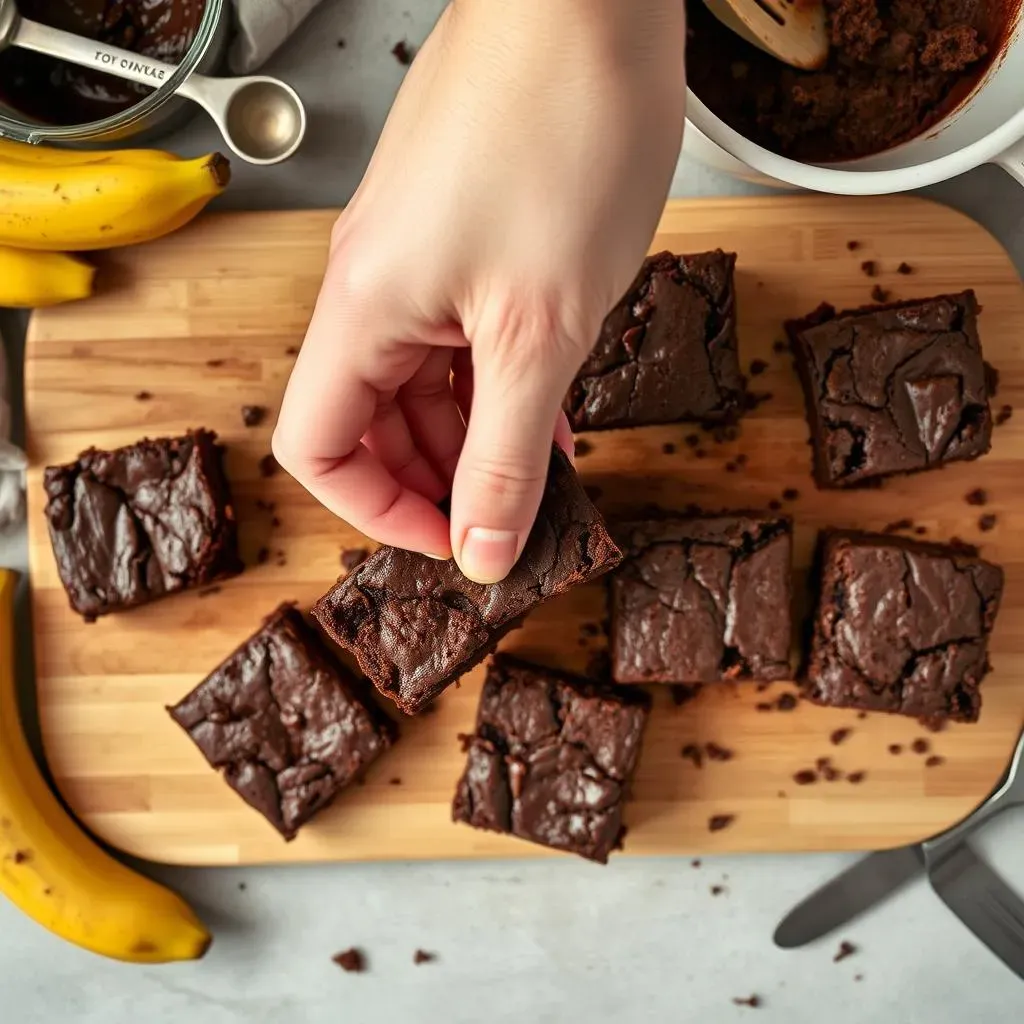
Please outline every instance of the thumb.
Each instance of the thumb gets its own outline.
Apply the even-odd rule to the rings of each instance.
[[[496,583],[508,575],[521,554],[534,523],[546,483],[554,435],[560,420],[567,429],[561,405],[573,371],[559,372],[549,359],[538,358],[531,367],[519,368],[504,366],[485,353],[478,357],[474,349],[473,392],[466,437],[453,482],[451,513],[451,542],[456,561],[466,577],[483,584]],[[571,432],[568,436],[571,458]]]

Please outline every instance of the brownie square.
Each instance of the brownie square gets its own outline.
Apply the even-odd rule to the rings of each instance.
[[[200,429],[181,437],[141,441],[112,451],[87,450],[72,464],[47,468],[43,479],[47,497],[46,514],[58,571],[72,608],[88,620],[242,572],[243,566],[238,553],[236,524],[229,488],[223,469],[223,449],[212,432]]]
[[[622,812],[650,707],[650,698],[644,691],[597,684],[499,654],[490,663],[480,701],[475,735],[466,739],[468,761],[453,802],[453,819],[483,829],[510,834],[603,863],[622,835]]]
[[[737,352],[734,271],[736,255],[719,251],[681,257],[665,251],[646,260],[628,293],[606,318],[595,347],[577,375],[565,401],[565,409],[575,432],[685,421],[714,423],[738,415],[744,388]]]
[[[453,561],[446,562],[391,547],[382,547],[341,580],[315,604],[313,614],[330,637],[355,655],[363,672],[406,713],[415,714],[494,650],[501,638],[519,625],[525,615],[548,599],[595,578],[616,565],[621,556],[566,456],[555,448],[538,517],[518,563],[503,582],[485,586],[466,579]]]
[[[977,327],[978,304],[972,290],[960,294],[840,312],[825,304],[808,317],[787,324],[805,394],[815,456],[815,477],[821,488],[847,487],[890,475],[920,471],[946,463],[977,458],[990,449],[992,426],[987,379]]]
[[[763,680],[790,679],[792,526],[789,519],[736,515],[669,517],[624,524],[614,530],[625,560],[611,578],[611,642],[612,678],[619,683],[697,683],[739,678]]]
[[[186,730],[212,766],[224,771],[225,780],[245,801],[262,814],[289,841],[300,828],[362,774],[398,737],[393,723],[367,698],[366,687],[335,661],[298,611],[283,604],[235,651],[169,713]]]
[[[1003,585],[1003,569],[976,557],[971,548],[919,543],[896,536],[836,532],[825,535],[822,545],[818,605],[814,620],[810,657],[803,686],[808,697],[821,704],[909,715],[937,723],[948,720],[976,722],[982,705],[979,685],[988,670],[987,643],[998,611]]]

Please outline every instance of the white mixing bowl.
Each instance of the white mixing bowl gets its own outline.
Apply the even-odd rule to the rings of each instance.
[[[966,102],[924,135],[875,156],[834,165],[808,165],[778,155],[746,139],[719,119],[691,90],[688,95],[688,121],[683,150],[695,159],[744,179],[768,184],[793,186],[822,192],[850,195],[888,194],[924,187],[956,176],[985,163],[997,163],[1024,186],[1024,34],[1020,9],[1007,47]]]

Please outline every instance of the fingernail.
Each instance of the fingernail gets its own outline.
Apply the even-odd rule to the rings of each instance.
[[[465,575],[476,582],[484,584],[492,584],[505,578],[515,563],[518,553],[518,537],[516,532],[471,526],[467,533],[461,549],[460,568]]]
[[[427,557],[437,561],[449,561],[451,556],[447,555],[441,555],[428,552],[423,552]]]

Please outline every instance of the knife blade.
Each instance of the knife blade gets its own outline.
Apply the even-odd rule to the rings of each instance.
[[[823,936],[860,915],[921,874],[925,867],[924,854],[920,843],[874,853],[859,861],[805,899],[786,916],[775,931],[774,940],[779,947],[787,949],[796,948]]]
[[[982,861],[967,842],[963,842],[945,850],[937,858],[925,853],[932,888],[949,908],[973,932],[975,936],[1020,977],[1024,979],[1024,902],[995,871]]]

